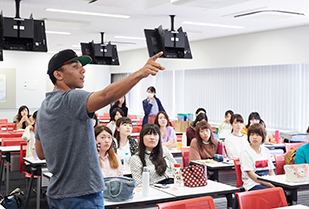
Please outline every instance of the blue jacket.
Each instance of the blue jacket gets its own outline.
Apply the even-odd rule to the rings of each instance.
[[[148,117],[150,113],[151,109],[153,105],[148,103],[147,97],[144,101],[143,99],[142,105],[143,104],[144,113],[145,117],[144,115],[142,126],[143,126],[148,123]],[[159,111],[164,111],[165,113],[165,111],[162,105],[160,100],[156,97],[153,98],[157,100],[156,101],[158,105]]]

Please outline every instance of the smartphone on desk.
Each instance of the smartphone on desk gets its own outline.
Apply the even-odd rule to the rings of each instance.
[[[154,187],[160,188],[164,189],[169,188],[169,185],[165,184],[154,184]]]

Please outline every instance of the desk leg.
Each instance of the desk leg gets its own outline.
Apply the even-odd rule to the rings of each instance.
[[[297,193],[297,189],[293,189],[292,192],[292,203],[290,204],[295,205],[297,204],[297,198],[298,200]]]
[[[7,164],[7,168],[5,169],[7,169],[6,180],[6,195],[9,195],[9,166],[10,164],[7,160],[6,166]]]
[[[230,194],[225,194],[227,201],[227,207],[228,209],[232,209],[233,205],[233,198],[232,193],[228,193]]]
[[[36,208],[39,209],[40,209],[40,203],[41,187],[41,182],[42,172],[41,167],[37,167],[37,191],[36,204]]]
[[[31,168],[31,176],[30,181],[27,192],[25,204],[25,209],[27,209],[30,197],[31,191],[32,186],[34,177],[34,173],[36,170],[36,168]]]

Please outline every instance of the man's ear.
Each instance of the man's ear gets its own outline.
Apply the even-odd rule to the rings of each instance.
[[[55,70],[53,73],[53,74],[57,81],[58,80],[62,80],[63,79],[63,75],[61,71]]]

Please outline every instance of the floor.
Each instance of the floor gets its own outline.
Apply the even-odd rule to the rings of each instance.
[[[19,173],[17,172],[11,172],[10,175],[10,190],[12,190],[18,187],[25,193],[24,199],[26,195],[26,183],[25,179],[21,178],[21,180],[19,183]],[[235,175],[234,170],[223,170],[219,172],[219,176],[220,182],[232,185],[233,186],[237,185],[236,184],[236,179]],[[298,191],[298,204],[309,206],[309,187],[307,188],[303,188]],[[226,209],[227,205],[225,197],[215,197],[214,200],[216,207],[216,209]],[[29,209],[35,209],[36,207],[36,194],[33,192],[31,192],[31,197],[29,203]],[[44,209],[48,209],[48,206],[46,197],[42,197],[40,203],[41,201],[41,208]],[[144,206],[134,207],[136,209],[136,208],[145,209],[153,209],[158,208],[154,205],[148,205]],[[2,183],[0,191],[0,194],[4,195],[5,193],[5,185]],[[36,186],[36,182],[34,181],[35,182],[33,187],[35,188]]]

